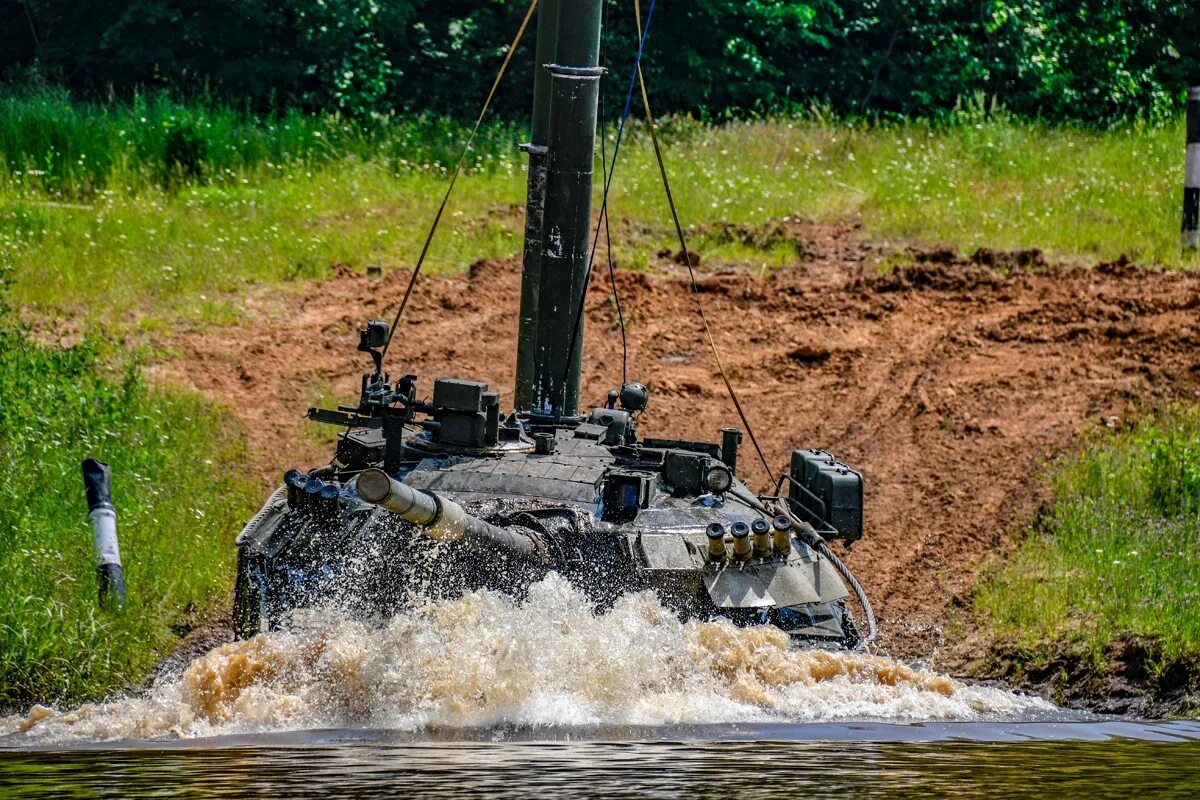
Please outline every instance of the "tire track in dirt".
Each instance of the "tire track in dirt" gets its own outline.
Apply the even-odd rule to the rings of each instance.
[[[1044,266],[1038,254],[980,254],[977,264],[944,251],[911,252],[913,263],[881,276],[873,267],[882,252],[853,227],[788,220],[771,233],[796,240],[799,261],[775,276],[759,277],[735,266],[703,267],[698,281],[715,336],[773,468],[783,468],[793,446],[827,447],[864,472],[867,478],[867,533],[848,559],[875,601],[884,629],[883,645],[899,656],[927,656],[943,643],[949,608],[965,598],[982,565],[1005,554],[1045,497],[1038,470],[1073,447],[1084,428],[1115,423],[1163,402],[1200,397],[1200,275],[1149,271],[1121,262],[1089,268]],[[331,446],[304,432],[303,410],[321,394],[327,402],[354,402],[367,361],[354,351],[358,327],[369,316],[387,317],[408,276],[401,270],[373,280],[344,270],[334,279],[284,287],[259,287],[240,298],[248,321],[223,328],[177,333],[164,342],[181,356],[155,367],[163,378],[231,404],[247,426],[253,469],[267,489],[287,467],[326,461]],[[653,392],[642,433],[717,440],[719,427],[738,423],[704,341],[685,273],[666,259],[650,274],[617,272],[628,325],[631,379],[646,381]],[[511,403],[519,273],[516,260],[478,263],[461,278],[421,279],[393,348],[392,374],[416,373],[425,392],[439,374],[484,379]],[[620,382],[621,353],[607,280],[597,280],[590,294],[583,396],[596,405]],[[742,471],[755,484],[766,483],[750,449],[744,449]]]

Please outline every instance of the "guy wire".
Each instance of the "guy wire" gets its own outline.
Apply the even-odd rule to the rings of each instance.
[[[624,316],[615,276],[615,270],[612,250],[610,226],[607,205],[602,210],[604,218],[608,270],[614,303],[617,312],[621,335],[622,353],[622,372],[621,385],[624,386],[628,381],[628,347]],[[601,135],[602,173],[606,185],[609,181],[606,152],[606,137],[602,126]],[[604,3],[602,13],[603,17],[602,31],[607,30],[608,10],[608,4]],[[606,63],[606,43],[602,38],[601,43],[601,61]],[[600,84],[600,105],[603,109],[603,82]]]
[[[738,415],[747,432],[770,482],[774,479],[774,475],[725,369],[704,309],[685,238],[671,190],[667,173],[656,132],[656,126],[649,102],[640,57],[636,66],[638,79],[650,134],[666,196],[681,249],[681,254],[689,275],[691,291],[703,326],[706,337],[727,391]],[[640,0],[634,0],[639,38],[643,34],[640,11]],[[649,14],[653,12],[654,0],[651,0],[647,21],[649,26]]]
[[[516,35],[508,49],[457,163],[443,198],[428,232],[399,307],[395,315],[382,352],[382,359],[386,358],[390,345],[414,287],[449,199],[484,118],[495,95],[496,91],[525,32],[538,4],[538,0],[531,0]]]

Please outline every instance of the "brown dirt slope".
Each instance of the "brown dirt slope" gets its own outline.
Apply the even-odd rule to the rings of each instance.
[[[1155,403],[1200,395],[1200,275],[1149,271],[1121,262],[1087,269],[1045,266],[1039,253],[980,253],[968,261],[949,251],[912,252],[911,263],[883,276],[874,267],[881,250],[862,240],[854,227],[819,225],[794,219],[770,233],[795,239],[801,260],[775,276],[763,277],[745,269],[700,267],[700,289],[723,357],[773,469],[781,470],[794,446],[829,448],[867,475],[867,534],[848,559],[874,599],[885,633],[883,643],[896,655],[928,655],[942,643],[947,610],[968,588],[984,562],[1009,548],[1040,500],[1039,467],[1070,449],[1082,429],[1119,420]],[[245,296],[246,324],[175,335],[169,343],[182,357],[158,366],[165,378],[233,404],[247,424],[254,464],[267,486],[289,465],[309,466],[327,459],[330,449],[304,431],[303,410],[318,396],[353,403],[366,360],[354,351],[357,330],[366,316],[389,316],[409,274],[399,271],[372,280],[346,271],[336,278],[281,290],[265,287]],[[682,268],[665,260],[653,275],[618,272],[617,279],[629,329],[629,378],[646,381],[653,392],[642,433],[717,440],[717,428],[738,422],[706,346]],[[477,264],[459,279],[421,279],[393,349],[390,369],[418,374],[426,391],[439,374],[483,379],[511,399],[519,267],[513,262]],[[589,298],[584,397],[597,405],[621,380],[621,349],[606,274],[599,274]],[[741,470],[756,485],[765,480],[749,446]]]

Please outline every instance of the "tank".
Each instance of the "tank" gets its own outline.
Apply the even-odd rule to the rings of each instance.
[[[603,608],[627,592],[652,591],[682,618],[726,618],[738,625],[775,625],[800,645],[859,648],[875,634],[869,603],[859,584],[826,544],[830,538],[855,542],[863,534],[863,476],[821,449],[798,449],[768,494],[754,493],[739,476],[740,429],[722,427],[709,442],[642,437],[638,417],[653,400],[645,385],[634,382],[613,389],[591,406],[580,407],[583,315],[573,313],[586,289],[591,228],[602,0],[544,1],[540,3],[531,142],[523,147],[530,157],[513,409],[502,409],[498,391],[469,377],[436,377],[425,383],[408,373],[394,379],[384,366],[394,332],[384,320],[366,320],[356,349],[371,360],[356,405],[307,410],[311,420],[343,429],[329,464],[284,472],[282,484],[239,534],[234,619],[239,636],[295,625],[307,610],[332,605],[367,619],[383,619],[429,597],[454,596],[484,588],[520,598],[531,584],[556,571]],[[848,605],[853,592],[866,615],[869,630],[861,634]],[[403,359],[400,343],[389,352]]]

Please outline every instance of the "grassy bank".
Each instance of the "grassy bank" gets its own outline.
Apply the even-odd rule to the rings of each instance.
[[[1065,656],[1084,664],[1092,674],[1103,675],[1109,668],[1113,643],[1139,640],[1151,658],[1147,666],[1152,676],[1176,664],[1195,663],[1200,654],[1200,521],[1200,409],[1165,412],[1123,433],[1095,435],[1081,454],[1064,464],[1054,476],[1055,502],[1013,557],[977,589],[975,607],[995,633],[1002,649],[1017,654],[1033,667]]]
[[[139,682],[176,640],[173,630],[204,619],[227,607],[232,561],[231,541],[247,511],[249,496],[228,470],[239,454],[217,414],[194,397],[148,388],[130,357],[90,339],[64,346],[37,344],[16,321],[0,295],[0,709],[37,702],[92,699]],[[97,609],[97,584],[79,462],[90,454],[111,463],[129,602],[122,612]]]
[[[363,125],[294,113],[260,120],[226,108],[185,107],[158,97],[120,108],[78,105],[55,93],[0,100],[0,248],[15,267],[16,299],[39,307],[87,314],[152,304],[157,311],[218,320],[238,311],[224,295],[248,280],[273,281],[324,275],[331,265],[411,267],[445,185],[446,171],[466,133],[459,125],[428,119],[389,119]],[[950,243],[964,249],[1038,247],[1057,257],[1095,261],[1126,253],[1140,261],[1181,266],[1178,242],[1183,122],[1157,127],[1134,124],[1107,131],[1046,127],[974,109],[938,126],[918,121],[873,127],[820,117],[705,126],[679,119],[663,124],[681,216],[698,231],[721,220],[754,226],[794,213],[824,219],[860,214],[870,235],[901,240]],[[486,125],[428,261],[430,272],[460,271],[479,257],[509,257],[520,250],[524,173],[520,130]],[[642,128],[631,124],[611,201],[619,262],[636,268],[673,240],[653,158]],[[796,258],[791,247],[765,251],[699,234],[695,245],[710,260],[735,259],[772,267]]]

